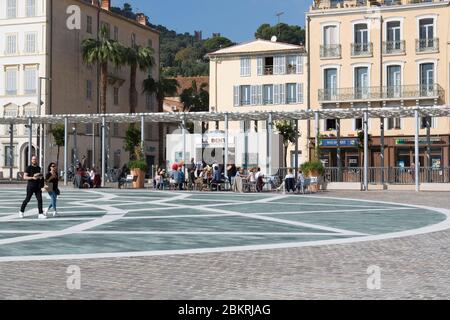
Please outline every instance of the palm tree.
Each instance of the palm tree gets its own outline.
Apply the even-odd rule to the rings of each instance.
[[[179,86],[178,81],[175,79],[161,77],[159,81],[155,81],[150,75],[143,83],[143,92],[150,94],[155,94],[157,101],[158,108],[158,112],[163,112],[164,99],[169,96],[173,96],[177,93],[177,89]],[[162,138],[164,134],[163,129],[164,128],[162,123],[158,123],[159,137],[159,144],[158,146],[159,152],[158,156],[160,161],[160,163],[163,158],[163,140]]]
[[[150,69],[154,64],[154,50],[149,47],[142,47],[138,45],[134,45],[129,48],[125,48],[123,54],[123,59],[130,68],[130,80],[129,97],[129,101],[130,113],[135,113],[137,104],[137,96],[136,83],[137,69],[139,68],[140,71],[150,71]]]
[[[98,39],[91,39],[93,38],[85,39],[82,43],[82,52],[83,60],[89,65],[97,63],[100,65],[101,75],[101,112],[106,114],[106,99],[108,80],[108,63],[110,62],[114,63],[117,67],[123,64],[123,47],[116,41],[109,39],[106,26],[102,26]]]

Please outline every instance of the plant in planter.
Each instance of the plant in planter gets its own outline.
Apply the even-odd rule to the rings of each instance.
[[[301,169],[305,177],[313,177],[318,178],[324,174],[325,170],[323,163],[319,160],[314,160],[316,161],[305,162],[305,163],[301,165]],[[319,187],[317,184],[312,184],[310,187],[312,192],[317,192],[317,191]]]
[[[131,175],[138,178],[133,180],[133,188],[144,188],[145,179],[145,175],[147,170],[147,165],[141,145],[141,133],[139,129],[134,126],[134,124],[131,124],[126,133],[124,141],[124,150],[130,152],[130,160],[127,167],[131,170]]]
[[[144,188],[145,180],[145,175],[147,171],[148,167],[146,161],[145,161],[143,152],[141,147],[136,147],[135,150],[135,154],[134,156],[135,160],[131,160],[129,161],[128,166],[130,170],[133,177],[138,177],[135,179],[133,179],[133,187],[136,188],[140,188],[140,189]]]

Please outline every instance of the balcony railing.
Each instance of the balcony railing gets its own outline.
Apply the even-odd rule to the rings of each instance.
[[[363,7],[370,6],[391,6],[413,4],[428,3],[437,2],[441,2],[445,0],[315,0],[312,9],[315,10],[331,9],[346,8]]]
[[[320,48],[320,57],[323,58],[340,58],[341,56],[341,45],[337,44],[335,45],[321,45]]]
[[[400,54],[405,53],[405,41],[403,40],[399,41],[387,41],[383,42],[383,54]]]
[[[319,101],[324,102],[346,102],[357,101],[392,100],[415,99],[441,99],[444,95],[444,89],[438,84],[433,84],[431,85],[412,85],[396,86],[374,87],[352,88],[323,89],[319,90]]]
[[[352,43],[351,46],[351,56],[355,57],[356,56],[371,56],[373,53],[373,44],[371,43]]]
[[[416,39],[416,51],[417,53],[428,52],[437,52],[439,49],[439,38],[427,38],[423,39]]]

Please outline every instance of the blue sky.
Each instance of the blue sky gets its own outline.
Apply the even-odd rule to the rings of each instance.
[[[121,7],[124,2],[130,3],[136,11],[144,12],[153,24],[161,24],[179,33],[189,32],[193,34],[194,30],[203,30],[203,39],[211,36],[213,32],[218,32],[236,42],[241,42],[253,39],[255,30],[263,23],[277,24],[277,18],[276,13],[285,12],[281,17],[281,22],[304,26],[304,13],[311,4],[313,0],[112,0],[112,5]]]

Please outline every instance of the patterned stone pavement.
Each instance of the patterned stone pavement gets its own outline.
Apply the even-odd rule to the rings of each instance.
[[[16,262],[0,262],[0,299],[7,299],[446,299],[450,298],[450,250],[450,230],[401,238],[348,244],[254,251],[106,259]],[[450,209],[450,202],[448,193],[383,192],[356,193],[339,191],[321,194],[325,196],[356,198],[422,205]],[[81,289],[68,290],[67,282],[70,276],[66,270],[71,265],[79,266],[81,273]],[[378,266],[381,270],[381,289],[371,289],[367,287],[368,275],[367,270],[369,266]]]

